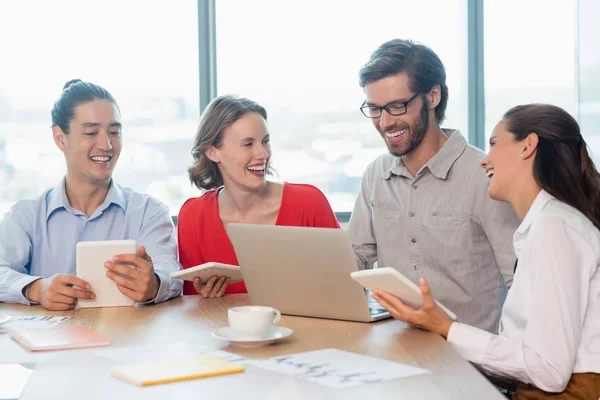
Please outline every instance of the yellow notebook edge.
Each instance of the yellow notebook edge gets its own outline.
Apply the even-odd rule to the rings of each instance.
[[[242,366],[238,366],[227,370],[215,371],[209,372],[175,377],[156,380],[145,381],[141,382],[133,382],[125,377],[126,376],[120,374],[120,371],[114,369],[111,371],[111,375],[124,381],[135,384],[142,387],[160,384],[203,378],[244,372],[245,368]]]

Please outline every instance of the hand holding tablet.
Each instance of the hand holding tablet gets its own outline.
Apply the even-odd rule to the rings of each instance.
[[[47,278],[42,278],[35,280],[27,286],[25,293],[27,299],[32,302],[38,303],[43,307],[49,310],[56,311],[63,311],[73,309],[79,300],[95,298],[95,294],[89,283],[74,275],[59,273]]]
[[[224,276],[230,278],[229,283],[234,283],[243,280],[241,270],[239,266],[215,262],[210,262],[171,273],[171,277],[184,280],[191,281],[195,278],[199,278],[201,282],[205,283],[213,276]]]
[[[200,265],[172,273],[171,277],[194,282],[193,283],[194,288],[199,295],[204,298],[216,298],[224,296],[229,283],[239,282],[243,279],[241,272],[240,267],[233,265],[214,262],[209,262]]]
[[[423,300],[420,288],[415,284],[399,272],[392,268],[387,267],[374,269],[352,272],[351,277],[363,286],[369,290],[381,289],[395,296],[405,304],[415,309],[421,308],[423,304]],[[436,301],[436,303],[454,322],[457,318],[455,314],[440,303]]]
[[[137,250],[137,240],[113,240],[111,241],[89,241],[77,243],[76,252],[76,263],[77,277],[90,284],[95,295],[95,299],[79,299],[77,303],[77,308],[100,307],[131,306],[136,302],[124,294],[120,291],[115,282],[106,276],[105,262],[112,262],[114,256],[125,254],[136,254]],[[135,268],[133,265],[129,268]]]

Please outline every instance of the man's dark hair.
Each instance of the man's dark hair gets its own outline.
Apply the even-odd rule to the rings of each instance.
[[[407,40],[394,39],[384,43],[372,53],[369,60],[361,69],[359,75],[359,83],[362,88],[367,84],[384,78],[404,72],[409,78],[410,90],[414,93],[426,91],[439,84],[441,91],[441,99],[435,110],[436,119],[439,125],[444,121],[448,98],[448,88],[446,84],[446,74],[444,65],[436,54],[427,46]]]

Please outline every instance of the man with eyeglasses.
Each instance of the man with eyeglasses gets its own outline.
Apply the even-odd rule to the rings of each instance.
[[[375,262],[381,267],[393,267],[417,284],[421,276],[427,279],[435,298],[457,314],[460,321],[496,333],[501,307],[512,280],[515,255],[512,245],[512,236],[520,222],[508,204],[491,200],[487,193],[487,177],[479,165],[483,152],[469,145],[459,130],[441,129],[448,98],[445,68],[436,54],[428,47],[411,41],[395,39],[382,44],[360,71],[360,84],[367,98],[359,110],[369,118],[387,145],[389,153],[376,158],[367,168],[362,180],[361,190],[355,204],[348,229],[359,269],[371,268]]]

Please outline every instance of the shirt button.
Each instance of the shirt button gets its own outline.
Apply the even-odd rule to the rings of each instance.
[[[411,217],[415,217],[415,213],[414,212],[410,212],[409,215]]]
[[[418,187],[418,185],[413,185],[413,189],[416,190]]]
[[[418,270],[418,266],[416,265],[413,266],[414,270]]]
[[[412,238],[411,240],[411,244],[412,242],[413,244],[417,242],[416,238]]]

